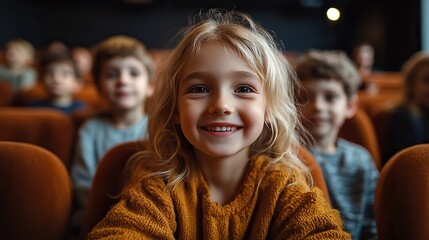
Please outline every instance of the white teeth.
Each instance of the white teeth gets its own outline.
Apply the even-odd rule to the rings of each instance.
[[[238,129],[235,127],[228,127],[225,126],[221,127],[207,127],[207,130],[209,131],[224,132],[231,131],[235,131]]]

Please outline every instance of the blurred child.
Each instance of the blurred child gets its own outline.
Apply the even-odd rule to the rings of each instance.
[[[46,50],[46,54],[50,54],[48,53],[55,54],[68,54],[69,50],[67,45],[63,42],[58,40],[53,40],[55,41],[50,42],[47,47]]]
[[[371,74],[373,69],[374,61],[374,48],[368,43],[359,43],[353,50],[352,59],[354,62],[358,71],[362,78],[364,78]]]
[[[150,81],[154,72],[154,66],[151,58],[143,44],[136,39],[124,36],[114,36],[103,41],[96,46],[93,73],[95,82],[101,95],[106,99],[109,105],[108,112],[89,119],[82,125],[79,131],[76,156],[71,168],[71,172],[77,204],[77,212],[73,221],[79,226],[88,198],[89,190],[99,162],[106,152],[115,145],[125,142],[144,138],[146,134],[147,122],[147,117],[144,111],[145,100],[152,95],[153,90]]]
[[[396,153],[401,150],[416,144],[429,143],[429,53],[417,52],[407,60],[402,69],[404,76],[404,95],[402,104],[393,111],[390,117],[390,121],[388,129],[388,138],[387,136],[389,150],[387,156],[383,157],[385,162]]]
[[[76,64],[80,74],[83,79],[85,83],[92,82],[91,70],[92,66],[92,61],[93,61],[91,52],[86,48],[82,47],[76,47],[71,50],[71,53],[72,57]]]
[[[305,237],[317,239],[350,239],[349,235],[342,231],[342,223],[337,211],[331,209],[319,189],[311,188],[308,181],[311,176],[307,168],[297,157],[296,150],[299,138],[295,132],[297,116],[292,94],[294,80],[292,71],[269,34],[248,16],[237,12],[211,10],[187,30],[182,40],[164,64],[156,83],[154,101],[149,120],[149,144],[146,151],[142,151],[132,157],[129,167],[132,173],[129,183],[122,194],[122,199],[90,233],[89,239],[110,238],[129,239],[301,239]]]
[[[343,52],[337,51],[310,51],[298,60],[296,67],[297,75],[301,82],[299,97],[302,110],[302,121],[315,142],[307,146],[322,168],[333,207],[339,210],[344,221],[345,229],[352,234],[352,239],[370,239],[376,237],[376,228],[373,209],[375,188],[378,175],[376,167],[368,151],[362,147],[337,137],[338,133],[345,120],[352,117],[357,109],[357,99],[356,92],[360,82],[360,78],[352,62]]]
[[[5,65],[0,67],[0,81],[4,81],[10,84],[14,92],[17,93],[32,88],[36,83],[37,74],[32,65],[34,58],[34,49],[32,45],[28,41],[21,39],[13,39],[6,43],[5,48]]]
[[[361,83],[358,90],[364,91],[372,95],[378,94],[379,90],[376,84],[369,81],[369,78],[373,71],[374,65],[374,50],[373,46],[366,42],[363,42],[357,45],[353,48],[352,59],[356,67],[361,78]]]
[[[76,66],[73,60],[68,54],[49,53],[41,60],[41,70],[43,83],[48,93],[49,97],[47,100],[33,103],[32,106],[37,107],[47,107],[56,109],[66,113],[72,113],[79,110],[83,110],[87,107],[84,102],[74,99],[74,94],[80,90],[83,84]]]

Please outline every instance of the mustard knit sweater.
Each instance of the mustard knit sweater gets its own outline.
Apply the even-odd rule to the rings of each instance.
[[[223,206],[211,201],[207,184],[200,172],[171,192],[165,190],[166,184],[162,179],[152,178],[146,179],[137,187],[133,187],[126,191],[119,203],[112,208],[107,215],[93,230],[89,235],[89,239],[107,238],[112,239],[351,239],[350,235],[342,230],[342,221],[337,211],[332,209],[324,199],[320,190],[316,188],[309,190],[304,186],[297,184],[288,186],[292,181],[288,176],[286,167],[282,165],[268,165],[262,156],[251,162],[242,188],[234,200]]]

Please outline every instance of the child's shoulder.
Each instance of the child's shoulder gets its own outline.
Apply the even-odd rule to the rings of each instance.
[[[352,142],[345,139],[339,138],[337,142],[337,146],[339,151],[346,151],[357,152],[359,153],[364,152],[369,154],[368,150],[366,149],[362,146],[358,144]]]
[[[371,155],[367,149],[362,146],[344,139],[338,139],[337,144],[337,151],[341,151],[340,155],[344,156],[344,160],[357,167],[361,166],[363,168],[368,168],[368,166],[372,166],[374,162]]]

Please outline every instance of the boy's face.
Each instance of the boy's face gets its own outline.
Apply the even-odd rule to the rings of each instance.
[[[102,96],[106,99],[113,108],[117,110],[127,110],[139,108],[143,109],[145,99],[150,96],[152,92],[152,88],[149,84],[149,75],[143,63],[136,58],[131,56],[129,57],[116,57],[105,61],[101,66],[100,83],[100,88]]]
[[[79,90],[81,86],[79,80],[75,75],[73,68],[70,64],[65,62],[63,63],[53,63],[48,66],[44,75],[44,81],[45,85],[50,93],[52,97],[70,97]]]
[[[335,80],[321,79],[310,79],[302,81],[302,88],[299,93],[300,103],[302,106],[302,122],[306,128],[314,138],[316,142],[329,140],[332,144],[336,141],[338,132],[345,120],[345,119],[350,118],[354,115],[356,108],[356,103],[353,99],[348,99],[341,83]]]

